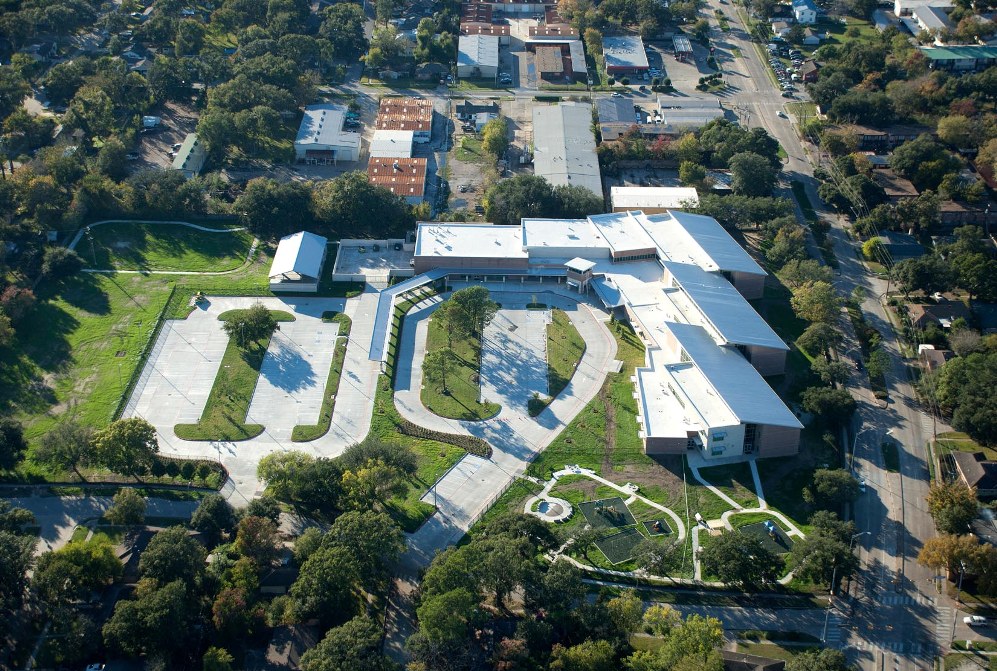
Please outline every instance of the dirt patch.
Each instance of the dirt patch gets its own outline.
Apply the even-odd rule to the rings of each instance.
[[[677,512],[685,510],[685,501],[682,472],[682,458],[678,456],[662,456],[655,458],[653,464],[632,464],[623,466],[609,467],[604,466],[603,476],[618,484],[633,483],[640,487],[640,494],[655,502],[671,508]]]

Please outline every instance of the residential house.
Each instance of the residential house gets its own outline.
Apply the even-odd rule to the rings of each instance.
[[[806,83],[811,83],[816,82],[818,78],[819,66],[815,61],[808,59],[799,68],[798,74],[801,80]]]
[[[887,198],[892,202],[898,202],[902,200],[916,198],[919,194],[917,188],[908,180],[898,175],[891,169],[874,170],[871,175],[872,181],[883,189]]]
[[[807,46],[817,46],[821,43],[821,39],[820,35],[808,27],[804,32],[804,36],[802,43]]]
[[[808,25],[816,24],[817,20],[818,11],[817,7],[812,0],[792,0],[792,11],[797,23]]]
[[[839,130],[854,136],[859,151],[885,152],[914,139],[923,134],[932,134],[933,130],[925,126],[913,125],[894,125],[881,129],[855,124],[838,125]]]
[[[919,329],[925,329],[930,323],[946,328],[950,328],[953,322],[959,319],[968,320],[971,315],[970,311],[962,301],[944,300],[935,304],[924,304],[912,303],[908,305],[908,314],[913,327]]]
[[[945,349],[936,349],[933,345],[927,344],[920,344],[918,349],[919,353],[919,360],[924,368],[929,372],[933,371],[941,367],[949,360],[956,355],[953,351]]]
[[[970,453],[966,452],[953,452],[951,456],[960,480],[968,486],[976,489],[977,496],[983,498],[990,498],[997,497],[997,461],[987,460],[985,454],[981,452]]]
[[[423,63],[416,66],[414,75],[417,80],[424,81],[431,81],[443,78],[449,73],[449,68],[446,64],[440,63]]]
[[[997,46],[957,45],[959,46],[931,47],[920,47],[921,52],[929,62],[929,68],[934,69],[961,72],[966,72],[970,71],[979,72],[997,63]]]
[[[950,233],[957,227],[968,225],[976,225],[987,230],[991,227],[997,226],[997,208],[989,201],[974,204],[949,200],[941,203],[939,209],[939,221],[940,227],[939,232]]]
[[[893,262],[914,258],[918,258],[924,255],[926,250],[917,240],[914,236],[908,234],[895,231],[885,230],[879,236],[879,240],[888,253]]]
[[[771,28],[774,35],[781,38],[787,38],[791,30],[791,26],[788,22],[781,20],[771,22]]]

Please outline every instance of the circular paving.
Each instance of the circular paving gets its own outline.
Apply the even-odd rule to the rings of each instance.
[[[543,520],[553,523],[562,522],[570,518],[573,513],[573,507],[568,501],[557,498],[544,498],[534,497],[525,505],[525,512],[536,516]]]

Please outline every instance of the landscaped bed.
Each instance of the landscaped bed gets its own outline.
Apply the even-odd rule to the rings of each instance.
[[[481,342],[479,337],[471,335],[454,341],[453,348],[455,363],[452,371],[447,374],[446,385],[447,389],[444,393],[442,382],[426,382],[422,387],[421,400],[428,410],[439,416],[451,419],[472,420],[482,420],[496,416],[501,408],[496,402],[480,402],[480,370]],[[448,345],[446,333],[440,318],[430,318],[428,325],[426,352],[431,353],[447,349]]]
[[[565,311],[554,308],[552,312],[551,322],[547,327],[547,343],[548,397],[531,399],[529,403],[529,412],[532,417],[541,413],[568,385],[585,351],[586,346],[583,339]],[[536,304],[540,310],[543,304]],[[527,309],[534,309],[528,305]]]
[[[673,531],[665,518],[660,519],[644,521],[640,524],[642,524],[646,533],[650,536],[663,536],[672,534]]]
[[[136,222],[120,222],[89,227],[89,236],[85,234],[78,244],[76,250],[90,267],[101,269],[215,272],[233,270],[244,264],[254,236],[246,230],[235,230],[220,226],[212,228],[218,232],[203,231],[193,227],[170,223],[147,224]]]

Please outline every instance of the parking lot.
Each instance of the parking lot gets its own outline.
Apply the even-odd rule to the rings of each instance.
[[[769,57],[769,64],[775,74],[783,91],[784,97],[792,97],[801,83],[798,72],[804,61],[804,54],[799,50],[789,46],[784,42],[777,42],[773,41],[766,46]]]

